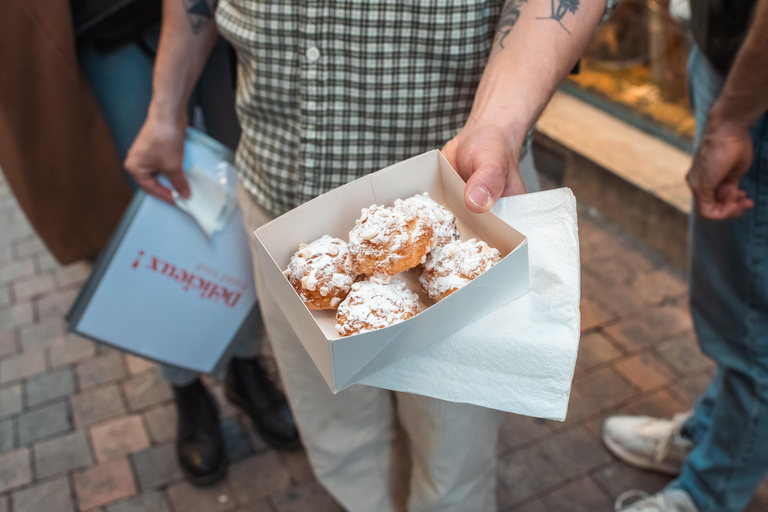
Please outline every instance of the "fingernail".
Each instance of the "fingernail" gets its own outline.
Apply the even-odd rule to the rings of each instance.
[[[470,201],[479,208],[486,209],[490,200],[490,195],[488,191],[485,187],[479,186],[471,191],[469,195]]]

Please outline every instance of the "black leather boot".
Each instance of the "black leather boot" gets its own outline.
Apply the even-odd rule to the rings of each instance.
[[[277,449],[289,450],[301,447],[293,416],[283,393],[278,390],[273,379],[265,370],[260,357],[249,359],[233,357],[229,364],[225,378],[225,390],[227,398],[249,415],[256,429],[265,441]]]
[[[227,472],[228,460],[219,421],[218,408],[213,398],[199,379],[184,387],[173,386],[173,390],[178,412],[177,456],[181,469],[190,483],[197,486],[211,485],[221,480]]]

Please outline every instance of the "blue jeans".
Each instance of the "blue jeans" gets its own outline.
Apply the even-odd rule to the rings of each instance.
[[[129,149],[145,120],[152,94],[152,80],[154,61],[152,50],[157,48],[160,27],[153,27],[136,40],[104,52],[89,44],[78,47],[78,56],[80,64],[89,81],[109,126],[120,157],[124,160]],[[226,44],[221,39],[213,50],[190,101],[190,115],[198,107],[202,114],[205,129],[210,135],[231,148],[236,148],[241,133],[235,110],[235,94],[231,64]],[[253,329],[241,340],[235,340],[234,356],[251,357],[259,354],[265,333],[260,316],[253,323]],[[189,384],[198,377],[197,373],[181,368],[160,364],[160,370],[167,380],[178,387]],[[136,184],[126,172],[126,178],[135,190]]]
[[[695,407],[694,414],[685,427],[696,443],[680,475],[671,485],[688,492],[701,512],[737,512],[743,510],[768,471],[768,313],[768,114],[761,117],[751,129],[754,152],[753,164],[740,183],[749,196],[755,200],[755,207],[737,220],[713,222],[692,215],[690,246],[690,305],[696,331],[702,350],[718,364],[717,373]],[[708,110],[722,88],[724,78],[713,69],[698,49],[694,49],[689,61],[689,79],[696,122],[695,146],[700,143]]]

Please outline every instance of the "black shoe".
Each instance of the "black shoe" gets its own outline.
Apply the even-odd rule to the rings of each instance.
[[[278,449],[288,450],[300,448],[300,441],[292,413],[282,392],[277,389],[274,379],[265,371],[260,357],[250,359],[234,358],[230,361],[225,378],[225,390],[227,398],[234,404],[242,409],[251,419],[255,428],[266,442]]]
[[[219,421],[218,408],[213,398],[199,379],[184,387],[172,386],[178,412],[177,456],[181,469],[190,483],[197,486],[211,485],[218,482],[225,476],[228,465],[228,459]]]

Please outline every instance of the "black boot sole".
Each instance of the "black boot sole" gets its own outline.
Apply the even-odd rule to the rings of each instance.
[[[229,402],[241,409],[250,419],[255,429],[264,440],[275,449],[283,451],[292,451],[300,449],[302,446],[299,439],[292,441],[286,441],[275,437],[268,432],[264,430],[258,422],[254,420],[255,414],[250,411],[248,405],[227,386],[225,384],[225,395]]]
[[[227,473],[229,464],[227,458],[216,470],[216,471],[210,474],[201,476],[190,474],[183,465],[179,464],[179,465],[186,480],[195,487],[207,487],[212,486],[222,481],[225,477]]]

